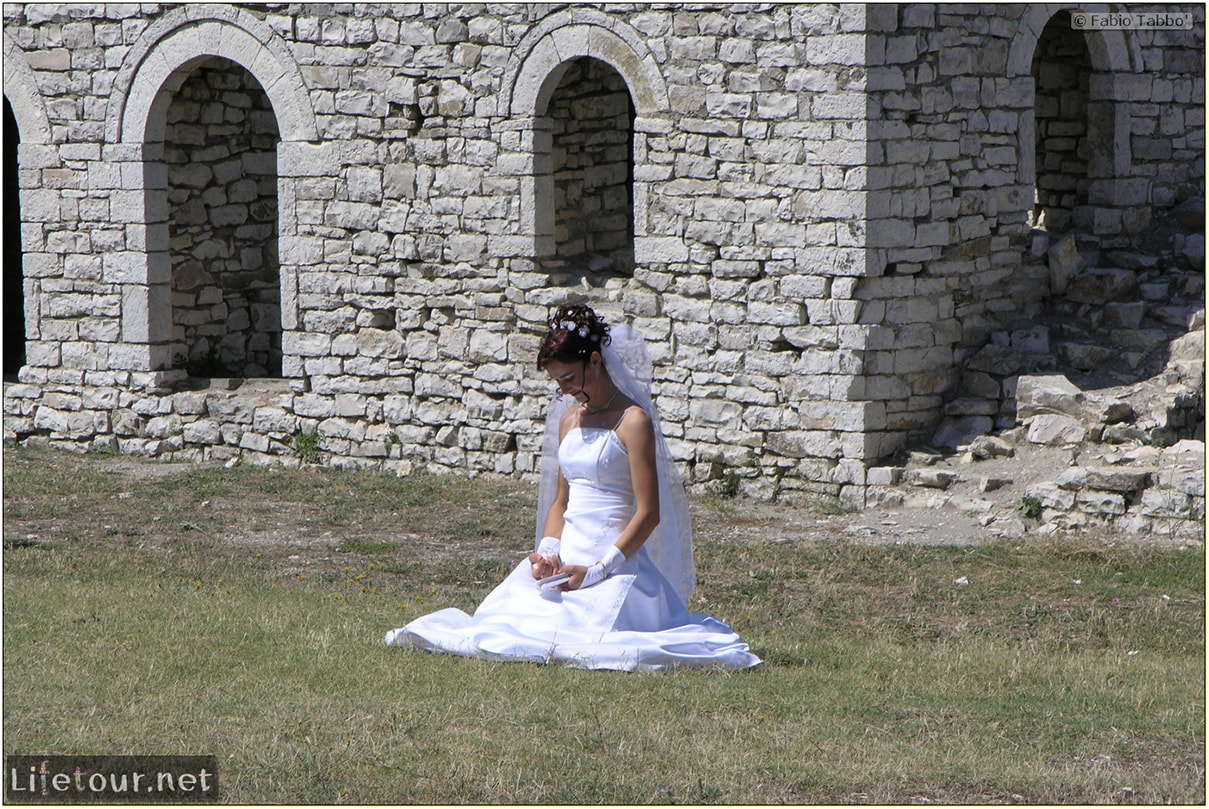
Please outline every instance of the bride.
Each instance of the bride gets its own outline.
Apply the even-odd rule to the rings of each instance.
[[[642,334],[626,326],[610,327],[587,306],[566,306],[553,313],[536,362],[559,386],[546,423],[538,513],[536,550],[484,599],[472,616],[452,607],[427,615],[385,635],[389,645],[495,660],[563,663],[584,669],[661,670],[684,667],[738,669],[761,663],[727,625],[708,616],[687,612],[687,600],[696,581],[687,498],[668,452],[650,394],[650,367]]]

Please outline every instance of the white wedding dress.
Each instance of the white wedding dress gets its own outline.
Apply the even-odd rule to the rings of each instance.
[[[600,584],[581,590],[565,592],[538,589],[527,562],[519,563],[507,578],[487,596],[472,616],[451,607],[422,617],[386,635],[386,644],[493,660],[561,663],[575,667],[634,671],[682,668],[740,669],[758,665],[760,661],[727,625],[706,615],[690,613],[643,546]],[[634,505],[629,462],[624,445],[613,429],[576,427],[567,434],[558,449],[558,461],[570,487],[560,557],[565,564],[590,565],[598,561],[633,515]]]

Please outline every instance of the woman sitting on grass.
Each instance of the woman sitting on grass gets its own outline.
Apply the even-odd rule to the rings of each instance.
[[[558,308],[538,353],[537,365],[559,384],[546,423],[536,551],[485,598],[473,615],[451,608],[432,613],[386,635],[386,644],[495,660],[553,662],[595,669],[656,670],[682,667],[740,669],[761,663],[729,627],[711,617],[687,612],[687,600],[695,583],[690,517],[685,492],[669,455],[650,393],[650,366],[642,334],[626,326],[611,327],[584,305]]]

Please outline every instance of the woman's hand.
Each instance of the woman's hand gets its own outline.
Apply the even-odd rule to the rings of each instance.
[[[535,552],[530,554],[528,558],[531,568],[532,575],[535,580],[547,577],[559,571],[561,565],[561,561],[557,555],[553,556],[547,556],[539,554]]]
[[[584,578],[588,571],[588,567],[580,565],[563,565],[556,571],[559,573],[568,573],[572,576],[568,581],[558,586],[557,589],[563,591],[570,591],[579,589],[583,583]]]

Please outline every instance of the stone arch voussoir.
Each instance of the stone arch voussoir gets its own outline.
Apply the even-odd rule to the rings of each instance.
[[[656,115],[668,110],[668,91],[658,65],[638,32],[630,26],[591,9],[578,9],[550,15],[524,37],[515,49],[516,58],[505,75],[501,89],[505,114],[515,118],[527,118],[542,115],[553,91],[561,78],[567,63],[582,57],[596,58],[617,70],[630,90],[637,115],[641,117]]]
[[[1032,4],[1025,6],[1018,33],[1009,50],[1007,77],[1026,76],[1030,74],[1032,59],[1045,26],[1054,15],[1064,10],[1075,11],[1069,4]],[[1097,30],[1087,32],[1087,45],[1094,70],[1102,72],[1131,72],[1137,70],[1142,63],[1139,47],[1134,38],[1127,38],[1122,30]],[[1098,13],[1108,13],[1108,6],[1096,4],[1088,6],[1080,6],[1076,10]]]
[[[182,69],[205,57],[222,57],[242,66],[257,80],[271,101],[283,141],[318,141],[318,129],[303,77],[286,43],[267,25],[246,12],[226,6],[196,5],[174,9],[148,28],[128,54],[117,78],[105,125],[106,140],[111,143],[138,144],[162,140],[162,132],[149,129],[160,125],[152,113],[162,102],[161,92],[174,90],[182,79]]]
[[[22,51],[6,32],[3,36],[4,86],[3,91],[11,104],[23,144],[51,144],[52,134],[44,104],[36,79]]]

